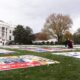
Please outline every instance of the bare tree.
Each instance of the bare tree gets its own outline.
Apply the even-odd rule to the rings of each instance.
[[[67,15],[57,14],[51,14],[47,19],[43,29],[42,30],[42,31],[47,33],[49,35],[53,36],[57,36],[58,42],[61,42],[62,40],[63,34],[67,31],[68,31],[70,27],[71,29],[72,22],[71,18]]]

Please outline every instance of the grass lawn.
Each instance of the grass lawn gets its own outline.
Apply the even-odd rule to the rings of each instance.
[[[60,62],[59,64],[54,64],[42,66],[34,67],[20,69],[16,69],[7,71],[0,71],[0,80],[80,80],[80,59],[69,57],[62,56],[58,55],[53,55],[49,53],[41,53],[26,51],[22,50],[18,50],[14,49],[16,52],[16,54],[5,54],[7,55],[3,54],[0,54],[0,56],[5,56],[10,55],[14,56],[12,55],[27,55],[27,54],[39,56],[54,60],[56,60]]]

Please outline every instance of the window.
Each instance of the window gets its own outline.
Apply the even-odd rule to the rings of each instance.
[[[11,34],[11,29],[10,32]]]
[[[7,27],[6,29],[6,38],[7,36]]]
[[[5,27],[2,27],[2,36],[4,36],[4,33]]]
[[[11,40],[11,36],[9,36],[9,40]]]
[[[7,32],[7,27],[6,30]]]
[[[2,27],[3,32],[5,28],[6,27]]]

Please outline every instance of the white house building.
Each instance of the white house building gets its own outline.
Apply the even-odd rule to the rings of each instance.
[[[4,45],[9,41],[10,41],[14,40],[13,31],[15,29],[8,24],[1,20],[0,21],[0,45]]]

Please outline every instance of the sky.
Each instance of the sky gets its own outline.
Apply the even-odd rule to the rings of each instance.
[[[58,13],[65,15],[69,15],[73,21],[73,25],[72,26],[71,31],[74,32],[79,28],[80,28],[80,0],[0,0],[0,20],[2,20],[9,24],[14,26],[15,25],[22,24],[20,25],[28,26],[32,28],[34,33],[40,32],[44,25],[48,16],[51,14],[55,13],[59,14]]]

